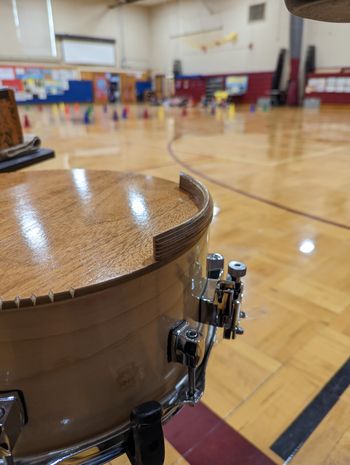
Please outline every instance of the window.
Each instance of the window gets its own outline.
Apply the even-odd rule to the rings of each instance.
[[[265,17],[266,3],[258,3],[260,4],[255,4],[250,6],[249,9],[249,22],[260,21],[265,19]]]

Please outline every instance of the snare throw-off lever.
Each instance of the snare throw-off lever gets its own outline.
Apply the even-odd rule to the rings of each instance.
[[[224,258],[221,254],[216,253],[207,255],[207,277],[203,294],[200,297],[200,313],[199,318],[200,322],[223,328],[224,330],[223,335],[225,339],[235,339],[236,335],[242,335],[244,331],[240,324],[240,320],[246,318],[246,314],[241,309],[244,286],[242,279],[246,274],[247,268],[243,263],[235,261],[231,261],[228,266],[228,272],[225,280],[223,279],[224,267]]]

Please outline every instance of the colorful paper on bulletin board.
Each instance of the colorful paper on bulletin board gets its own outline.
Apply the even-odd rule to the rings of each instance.
[[[80,80],[80,71],[72,69],[61,69],[19,66],[15,67],[5,66],[0,66],[0,86],[7,87],[14,89],[17,102],[23,102],[30,101],[34,99],[46,100],[49,95],[62,95],[69,90],[69,81]]]
[[[14,71],[12,67],[0,67],[0,80],[11,80],[15,79],[15,75]]]
[[[322,78],[310,78],[307,83],[306,89],[306,93],[320,93],[325,92],[326,84],[326,79],[321,77]]]
[[[336,90],[336,78],[334,77],[330,77],[326,79],[326,86],[325,91],[330,93],[334,93]]]
[[[8,80],[4,79],[3,81],[2,79],[2,86],[13,90],[16,92],[21,92],[24,90],[23,83],[22,81],[18,79],[14,79]]]
[[[93,83],[94,89],[94,101],[97,103],[107,103],[108,99],[108,94],[109,88],[106,76],[102,74],[100,75],[96,75],[95,74]]]
[[[248,88],[248,76],[230,76],[226,78],[226,89],[230,96],[231,95],[242,95],[246,93]]]
[[[350,78],[346,78],[344,89],[345,94],[346,93],[350,93]]]
[[[338,93],[343,93],[345,92],[346,78],[342,77],[337,77],[339,78],[336,78],[335,88],[335,92]]]

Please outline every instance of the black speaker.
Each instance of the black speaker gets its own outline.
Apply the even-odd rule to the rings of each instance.
[[[173,65],[173,73],[175,77],[175,78],[181,75],[182,75],[182,64],[181,60],[174,60]]]
[[[305,65],[305,74],[313,73],[315,72],[316,64],[316,47],[313,45],[309,45],[306,52]]]
[[[282,77],[286,55],[286,48],[285,50],[284,48],[280,50],[279,54],[275,71],[273,75],[271,87],[272,90],[280,90],[280,86]]]

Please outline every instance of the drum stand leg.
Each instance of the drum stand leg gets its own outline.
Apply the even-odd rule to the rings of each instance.
[[[161,405],[158,402],[152,401],[143,404],[135,408],[131,413],[130,419],[132,426],[132,433],[129,448],[127,452],[128,457],[132,465],[164,465],[164,439],[161,421],[162,413]]]

